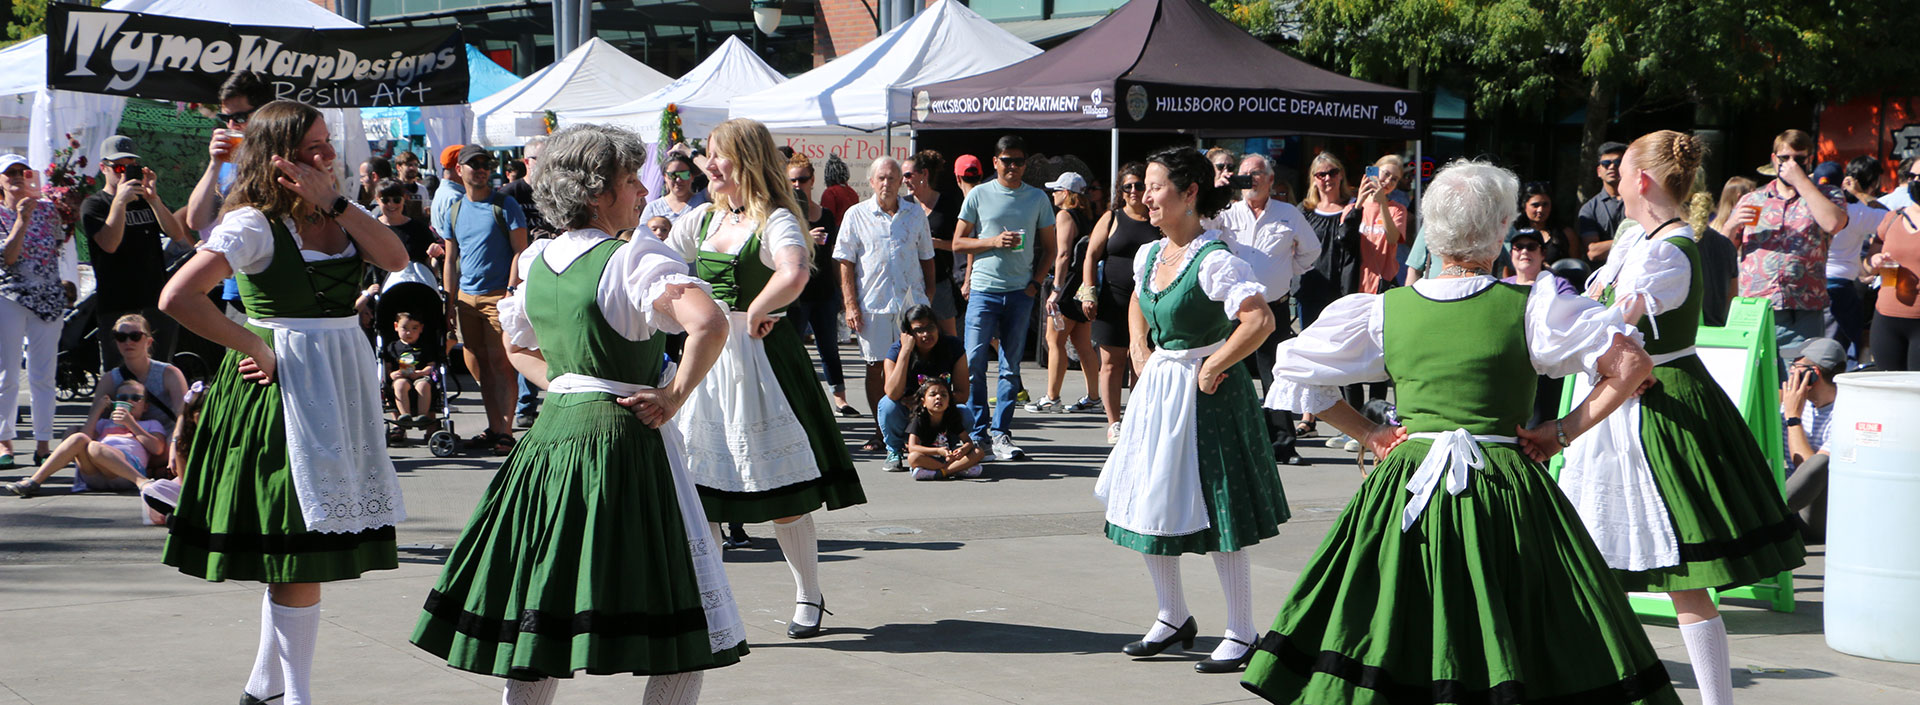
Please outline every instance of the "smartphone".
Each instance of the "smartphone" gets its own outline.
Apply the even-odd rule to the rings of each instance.
[[[1375,166],[1367,166],[1364,170],[1364,176],[1368,178],[1378,179],[1380,175],[1379,167]]]
[[[1252,175],[1233,175],[1228,178],[1227,187],[1237,189],[1249,189],[1253,188]]]

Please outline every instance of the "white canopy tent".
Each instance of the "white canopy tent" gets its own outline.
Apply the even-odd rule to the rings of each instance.
[[[730,117],[758,119],[776,133],[841,128],[872,132],[911,121],[911,87],[985,73],[1039,54],[1041,50],[1007,32],[959,2],[941,0],[903,24],[850,53],[772,88],[736,98],[731,102]]]
[[[773,87],[785,81],[785,77],[757,56],[748,45],[735,36],[729,36],[716,51],[680,78],[665,87],[629,102],[612,107],[568,111],[560,114],[562,124],[577,122],[620,125],[634,130],[650,143],[657,143],[661,113],[669,105],[677,106],[684,134],[700,139],[727,118],[729,102],[735,97]]]
[[[25,140],[9,135],[11,143],[25,142],[29,163],[40,169],[49,164],[55,151],[67,145],[67,134],[80,143],[77,153],[93,157],[100,141],[117,130],[126,99],[119,96],[52,90],[47,85],[47,36],[32,38],[0,52],[0,116],[28,119],[30,128]],[[312,28],[356,28],[360,26],[305,0],[114,0],[103,7],[108,9],[234,24]],[[352,175],[347,166],[363,161],[369,154],[356,110],[324,109],[339,157],[337,171]]]
[[[628,56],[612,45],[596,37],[587,41],[564,58],[472,106],[473,124],[470,140],[487,147],[502,148],[524,145],[526,138],[516,128],[517,119],[538,117],[549,110],[559,113],[621,104],[668,86],[672,79]]]

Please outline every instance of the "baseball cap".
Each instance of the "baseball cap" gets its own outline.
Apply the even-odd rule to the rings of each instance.
[[[1629,145],[1615,141],[1608,141],[1602,143],[1596,153],[1598,155],[1603,155],[1611,153],[1624,153],[1627,149]]]
[[[1821,163],[1813,169],[1811,176],[1814,182],[1819,185],[1833,186],[1838,187],[1844,175],[1843,167],[1837,162],[1830,161]]]
[[[1829,338],[1817,338],[1809,341],[1803,346],[1796,360],[1804,360],[1831,375],[1844,370],[1846,361],[1845,350],[1837,341]]]
[[[1084,194],[1087,184],[1082,176],[1074,172],[1064,172],[1056,179],[1043,185],[1047,191],[1066,190],[1078,194]]]
[[[8,154],[0,155],[0,173],[3,173],[17,166],[28,166],[29,163],[26,157],[16,154]]]
[[[491,159],[491,154],[482,146],[475,144],[465,145],[458,153],[456,163],[465,164],[477,158],[486,158]]]
[[[1538,244],[1544,244],[1544,239],[1540,232],[1531,228],[1514,230],[1506,242],[1509,246],[1518,241],[1524,239],[1531,240]]]
[[[984,173],[982,165],[979,159],[972,155],[961,155],[954,161],[954,173],[956,177],[965,176],[979,176]]]
[[[443,168],[453,168],[459,163],[456,158],[463,150],[465,146],[457,144],[448,146],[441,151],[439,157],[439,162]]]
[[[100,146],[100,161],[111,161],[126,158],[139,158],[134,141],[130,138],[122,135],[114,135],[104,139]]]

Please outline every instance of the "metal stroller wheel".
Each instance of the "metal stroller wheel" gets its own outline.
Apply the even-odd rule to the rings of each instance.
[[[431,434],[427,440],[428,449],[434,457],[444,458],[453,456],[457,449],[457,439],[451,431],[441,430]]]
[[[70,370],[60,376],[59,382],[56,386],[55,396],[58,401],[68,402],[86,399],[98,384],[98,374],[89,370]]]

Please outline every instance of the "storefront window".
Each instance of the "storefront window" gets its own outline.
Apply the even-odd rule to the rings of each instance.
[[[1036,20],[1044,18],[1044,3],[1040,0],[971,0],[969,7],[975,12],[990,20],[1000,21],[1021,20]]]
[[[1125,0],[1053,0],[1052,17],[1065,17],[1107,14],[1124,4]]]

